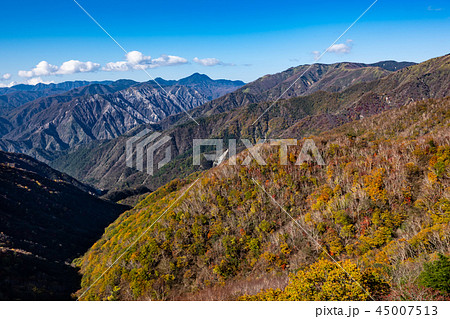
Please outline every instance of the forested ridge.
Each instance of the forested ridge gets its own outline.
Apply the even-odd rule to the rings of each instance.
[[[226,163],[202,173],[196,173],[184,179],[177,179],[155,191],[108,227],[104,235],[84,256],[76,261],[83,275],[82,286],[77,295],[87,300],[171,300],[175,299],[316,300],[366,300],[372,298],[382,300],[439,300],[448,298],[446,287],[427,279],[425,271],[437,262],[448,263],[450,207],[450,128],[450,98],[417,101],[366,119],[349,123],[330,131],[312,137],[327,165],[317,165],[315,161],[294,165],[303,143],[289,148],[288,165],[280,165],[279,148],[265,145],[260,153],[268,164],[262,167],[254,161],[248,166],[242,165],[246,151],[238,155],[236,167]],[[137,237],[155,223],[116,263],[112,264]],[[90,289],[85,291],[110,265],[111,267]],[[167,213],[156,221],[169,206]],[[331,261],[331,255],[341,267]]]

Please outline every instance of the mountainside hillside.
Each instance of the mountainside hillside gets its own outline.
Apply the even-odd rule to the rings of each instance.
[[[193,88],[201,93],[205,96],[208,101],[218,98],[235,90],[240,87],[244,86],[246,84],[243,82],[238,80],[234,81],[221,79],[213,80],[204,74],[195,73],[188,77],[184,78],[177,81],[175,80],[167,81],[160,78],[154,79],[159,83],[163,85],[170,86],[176,85],[181,86],[187,86]]]
[[[43,92],[50,91],[68,91],[72,89],[96,83],[101,84],[107,85],[112,83],[114,81],[67,81],[59,83],[48,83],[50,84],[39,83],[35,85],[22,84],[18,84],[10,87],[6,87],[0,88],[0,95],[3,95],[16,92],[34,92],[45,91]]]
[[[100,236],[106,226],[114,220],[127,207],[107,202],[92,195],[95,190],[79,182],[67,175],[56,171],[32,158],[22,154],[0,152],[0,300],[41,300],[70,299],[70,294],[79,286],[79,279],[75,271],[70,265],[71,260],[79,256]]]
[[[87,185],[82,183],[70,176],[53,169],[47,165],[42,163],[35,159],[23,154],[13,153],[4,152],[0,151],[0,163],[8,166],[17,169],[33,173],[38,175],[44,178],[52,180],[56,180],[70,184],[75,187],[83,191],[94,195],[98,193],[97,190]]]
[[[151,176],[125,166],[125,143],[127,138],[140,131],[142,127],[126,135],[104,143],[96,143],[79,149],[55,160],[51,165],[99,188],[106,189],[132,188],[142,184],[153,190],[176,177],[185,176],[197,170],[209,167],[192,167],[192,145],[194,139],[224,138],[225,146],[229,138],[248,139],[254,144],[260,139],[269,138],[299,138],[333,128],[350,121],[379,113],[387,109],[400,106],[412,100],[444,97],[450,93],[450,55],[448,55],[402,69],[379,80],[354,84],[348,88],[338,92],[318,91],[309,95],[279,101],[275,106],[270,102],[253,103],[217,114],[198,118],[199,126],[191,121],[165,130],[163,133],[171,137],[172,161]],[[203,109],[208,105],[220,102],[241,91],[252,83],[235,92],[195,109]],[[160,124],[146,127],[160,132],[165,125]],[[165,156],[164,152],[155,153],[155,163]],[[252,124],[269,108],[255,125]]]
[[[312,138],[326,164],[321,166],[311,158],[296,166],[303,143],[288,148],[286,165],[280,165],[279,146],[267,144],[262,145],[259,152],[268,165],[260,165],[253,159],[248,166],[243,163],[249,153],[245,151],[237,155],[237,166],[226,162],[199,175],[173,181],[150,195],[131,210],[123,214],[108,228],[103,236],[76,264],[81,267],[83,285],[77,295],[86,300],[149,300],[194,299],[213,300],[245,299],[336,300],[439,300],[445,298],[445,292],[419,286],[424,263],[436,259],[436,253],[450,254],[449,222],[450,216],[450,98],[416,102],[350,123]],[[331,257],[347,270],[346,275],[331,261]],[[289,273],[297,274],[286,287]],[[261,289],[275,288],[253,296]],[[359,285],[347,276],[352,275]]]
[[[75,146],[96,140],[110,139],[121,135],[135,126],[146,123],[155,123],[168,116],[188,110],[200,105],[215,97],[231,92],[245,83],[239,81],[213,80],[204,75],[195,74],[190,77],[176,81],[166,81],[159,79],[164,89],[162,89],[153,82],[137,83],[133,81],[121,80],[107,85],[103,84],[94,84],[74,89],[62,94],[49,97],[43,97],[16,108],[3,116],[4,122],[0,130],[4,132],[0,142],[0,148],[4,150],[25,153],[42,160],[49,160],[59,152]]]
[[[384,61],[372,64],[345,62],[327,65],[323,64],[303,65],[291,68],[285,71],[274,74],[266,75],[254,81],[231,93],[196,108],[190,112],[192,117],[196,118],[221,113],[237,107],[248,105],[248,104],[275,100],[285,91],[283,98],[287,98],[307,95],[319,90],[334,92],[342,90],[356,83],[366,82],[381,78],[393,72],[412,65],[417,64],[410,62]],[[167,129],[175,125],[190,121],[191,119],[185,114],[179,114],[170,116],[159,122],[161,129]]]
[[[387,60],[389,61],[381,61],[376,63],[368,64],[370,66],[375,67],[379,67],[389,71],[397,71],[403,68],[411,66],[417,64],[417,63],[402,61],[404,62],[399,62],[391,60]]]
[[[291,68],[285,71],[278,73],[264,76],[246,85],[240,89],[219,99],[214,100],[191,112],[193,117],[198,117],[216,114],[249,104],[267,101],[274,101],[284,92],[283,99],[294,97],[307,95],[320,90],[324,90],[330,92],[336,92],[344,89],[353,84],[370,81],[381,78],[391,73],[391,72],[382,68],[359,63],[342,62],[328,65],[324,64],[303,65]],[[190,120],[182,114],[175,118],[185,117],[185,119],[176,119],[181,122]],[[173,121],[172,117],[165,120],[169,123]],[[164,127],[167,123],[164,121],[160,124]]]
[[[100,81],[102,82],[94,81],[93,82],[87,81],[68,81],[56,84],[51,83],[47,84],[40,83],[35,85],[27,85],[21,84],[6,88],[0,88],[0,116],[17,107],[41,97],[49,96],[59,94],[80,87],[95,83],[107,85],[112,83],[112,81]]]

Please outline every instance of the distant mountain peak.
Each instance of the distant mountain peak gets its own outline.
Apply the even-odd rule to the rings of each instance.
[[[394,72],[407,67],[412,66],[418,64],[414,62],[401,61],[403,62],[398,62],[394,60],[387,60],[385,61],[380,61],[376,63],[370,64],[367,65],[374,67],[379,67],[386,70]]]
[[[210,77],[205,74],[201,74],[197,72],[189,76],[181,79],[178,82],[178,83],[187,84],[195,82],[197,83],[208,82],[213,82],[213,81]]]

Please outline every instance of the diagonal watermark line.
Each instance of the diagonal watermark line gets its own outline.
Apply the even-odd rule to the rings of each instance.
[[[120,48],[123,51],[127,54],[129,53],[115,38],[111,36],[111,34],[107,32],[99,22],[93,18],[91,14],[82,6],[75,0],[73,0],[76,5],[95,23],[98,27],[114,41]],[[168,97],[171,96],[174,98],[174,102],[187,114],[190,119],[194,121],[197,125],[200,125],[187,111],[179,102],[175,95],[171,93],[168,93],[150,74],[146,69],[142,68],[141,68],[148,76],[153,82],[155,82],[158,86]]]
[[[314,242],[317,245],[337,264],[349,277],[352,281],[356,283],[365,293],[369,297],[374,301],[376,301],[362,285],[357,281],[338,263],[318,241],[303,228],[292,215],[287,212],[266,190],[252,177],[253,182],[261,188],[266,195],[285,213],[293,220],[295,224],[311,238]]]
[[[125,251],[103,272],[77,299],[78,302],[105,274],[107,272],[129,251],[131,247],[132,247],[151,229],[153,225],[161,219],[175,203],[191,189],[198,181],[201,177],[198,177],[180,196],[176,198],[176,200],[172,202],[160,216],[143,232],[138,236],[136,240],[126,247]]]
[[[316,60],[316,62],[320,60],[331,48],[334,45],[360,20],[378,1],[379,0],[375,0],[350,26],[321,54],[320,55]],[[251,124],[252,126],[260,120],[262,116],[270,110],[284,95],[311,69],[314,64],[311,64],[286,90],[284,90],[281,94],[255,121]]]

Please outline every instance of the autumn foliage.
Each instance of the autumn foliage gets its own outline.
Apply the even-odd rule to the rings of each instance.
[[[236,166],[223,164],[199,175],[200,179],[185,193],[198,176],[176,180],[157,190],[107,228],[102,238],[77,263],[83,275],[80,295],[95,282],[82,298],[89,300],[130,300],[153,299],[164,300],[190,298],[213,287],[230,287],[236,282],[273,276],[289,278],[287,285],[256,287],[249,285],[230,290],[229,299],[260,300],[376,300],[445,299],[432,285],[422,289],[418,279],[426,264],[436,258],[436,252],[449,255],[450,187],[450,98],[412,103],[371,118],[353,122],[312,138],[322,154],[327,165],[319,166],[312,162],[294,165],[302,145],[289,147],[288,165],[280,165],[278,147],[263,146],[261,153],[268,165],[260,167],[254,160],[249,166],[241,165],[248,153],[239,153]],[[144,231],[145,233],[135,244],[125,251]],[[94,281],[111,265],[100,280]],[[169,206],[167,213],[158,219]]]

